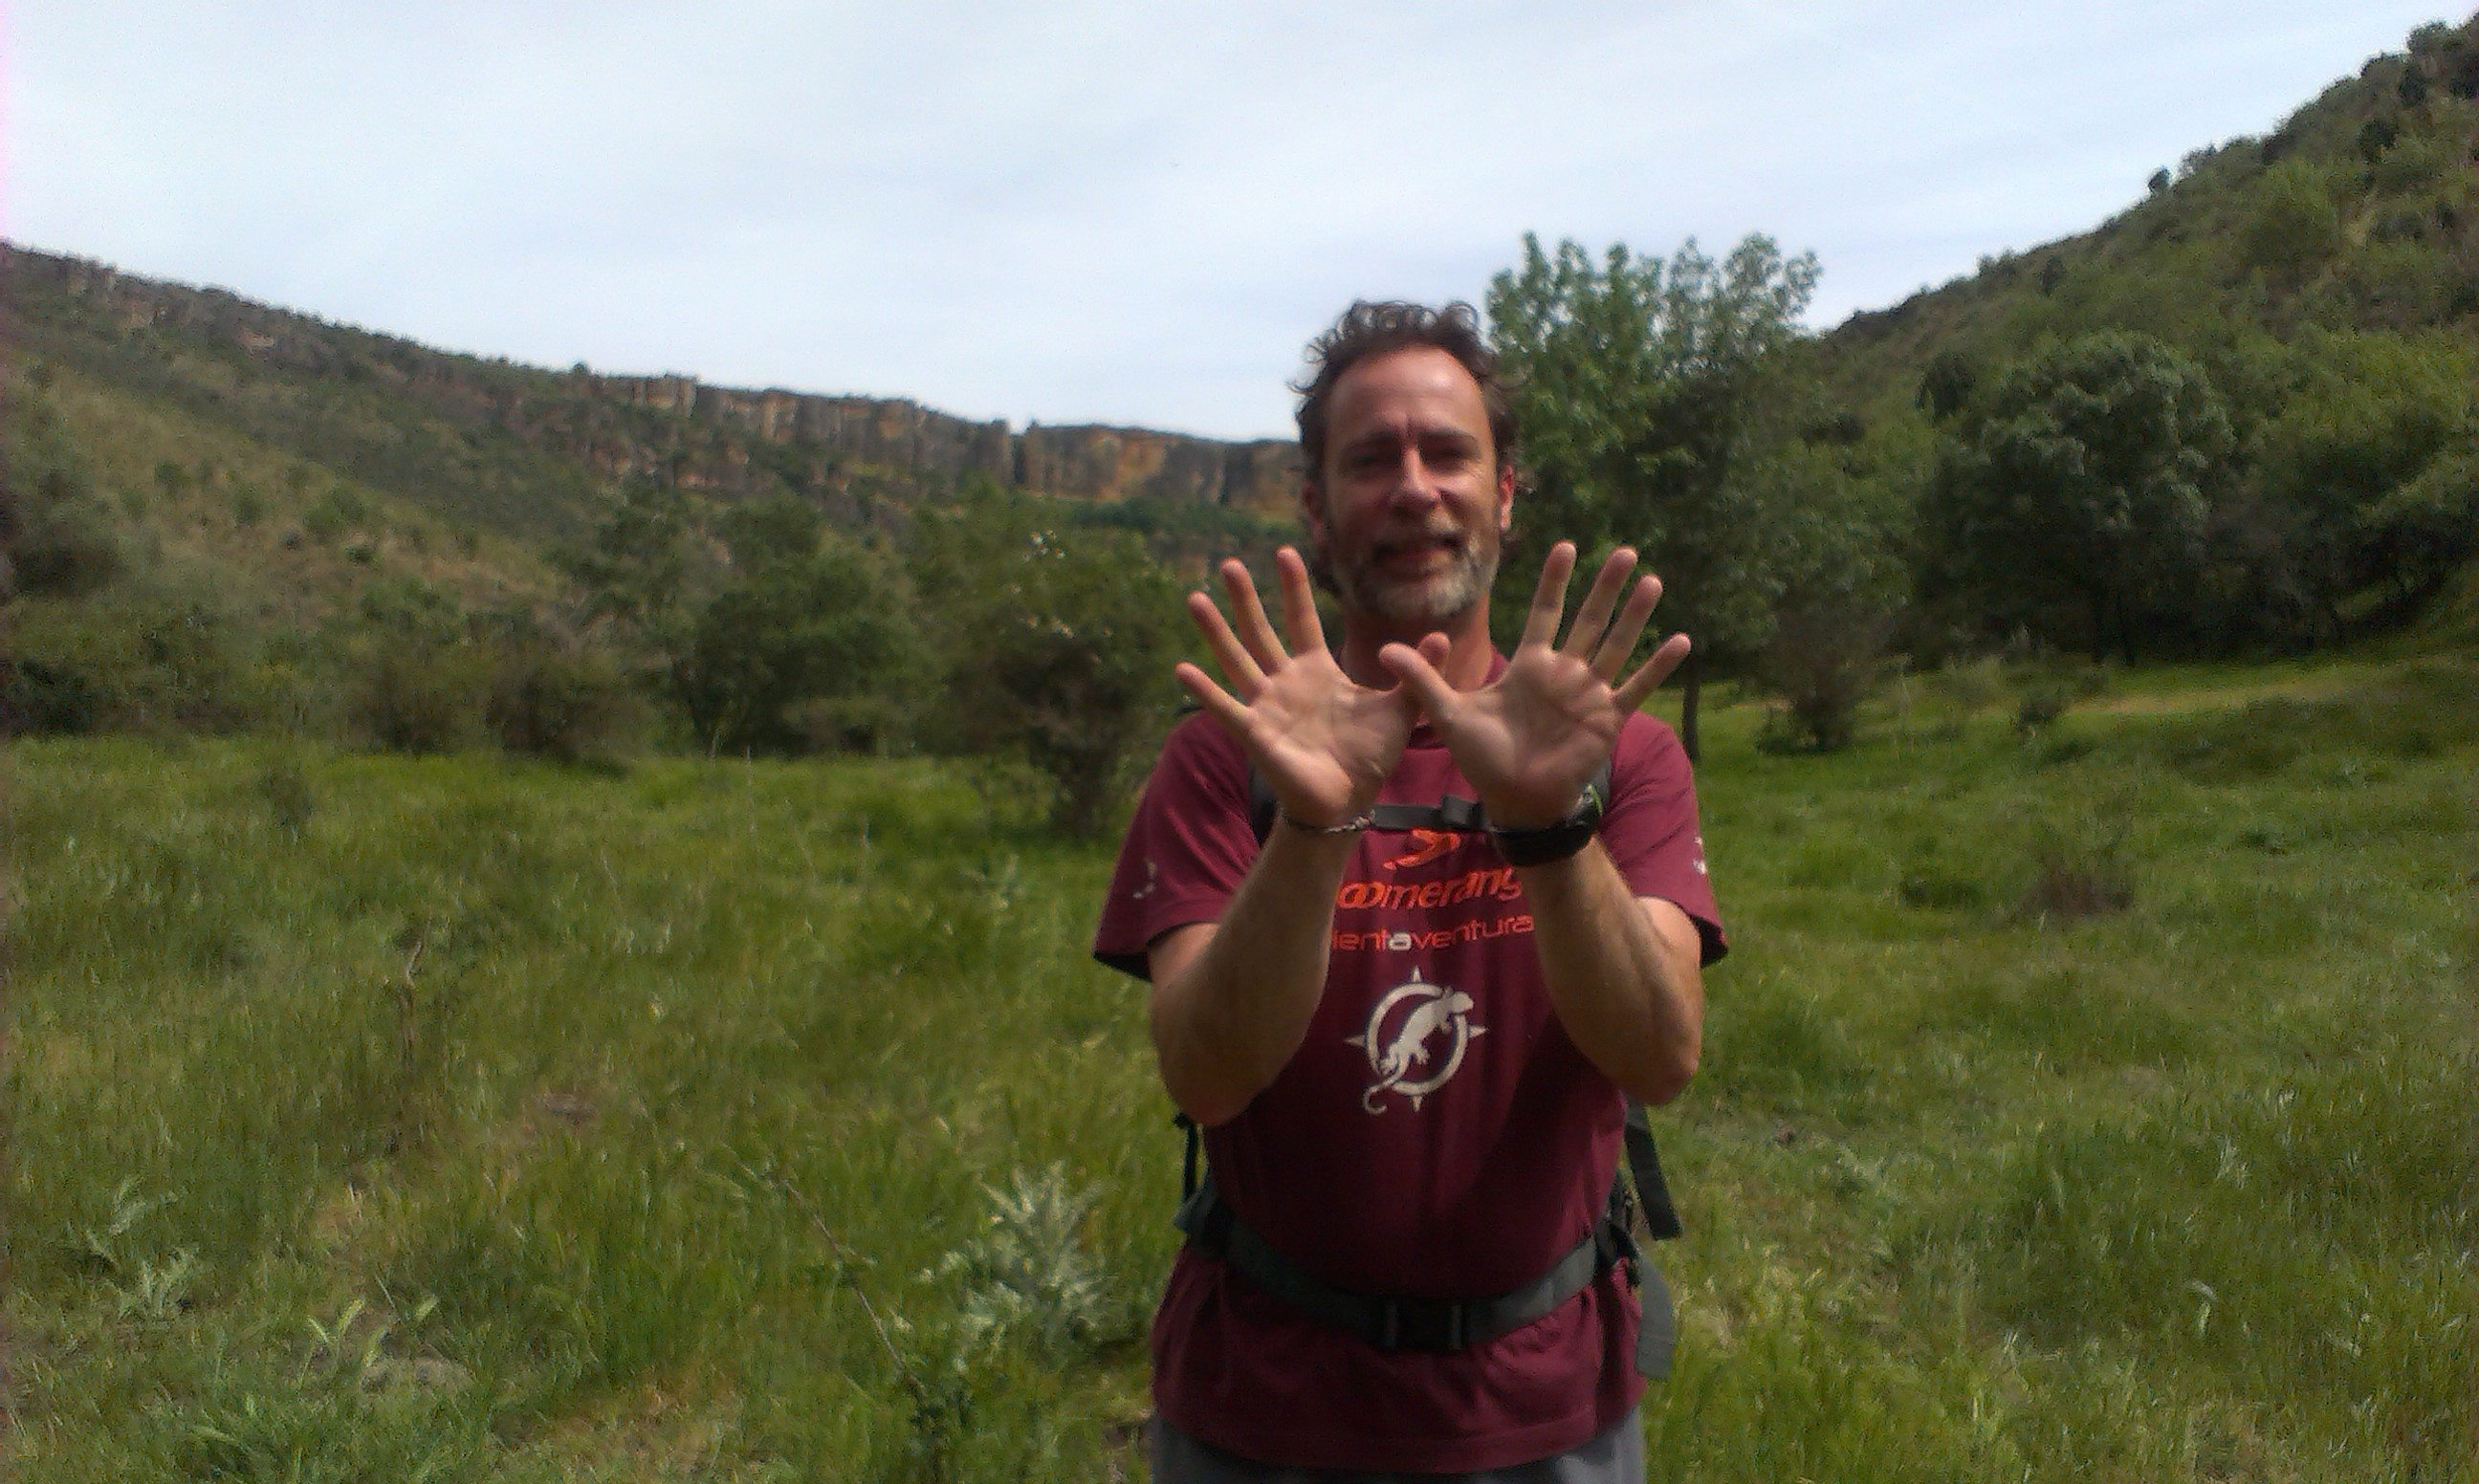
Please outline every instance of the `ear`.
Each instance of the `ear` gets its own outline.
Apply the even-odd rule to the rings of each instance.
[[[1497,468],[1496,525],[1501,536],[1510,529],[1513,500],[1517,480],[1516,469],[1511,461],[1500,460]]]
[[[1326,506],[1322,492],[1314,475],[1303,477],[1298,498],[1301,523],[1312,549],[1322,547],[1327,535]]]

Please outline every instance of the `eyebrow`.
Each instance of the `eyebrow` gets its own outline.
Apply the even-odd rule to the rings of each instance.
[[[1421,444],[1447,443],[1463,448],[1479,448],[1483,440],[1467,430],[1449,423],[1418,425],[1409,430],[1411,441]],[[1404,440],[1400,429],[1387,428],[1370,431],[1339,444],[1337,451],[1347,454],[1373,448],[1399,447]]]

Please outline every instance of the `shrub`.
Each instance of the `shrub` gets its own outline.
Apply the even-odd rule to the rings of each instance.
[[[1015,1170],[1008,1190],[984,1186],[991,1209],[984,1232],[944,1258],[936,1273],[960,1287],[958,1348],[970,1354],[1010,1336],[1022,1338],[1048,1359],[1065,1360],[1112,1338],[1130,1317],[1101,1268],[1086,1252],[1080,1232],[1100,1192],[1070,1188],[1062,1167],[1054,1164],[1035,1177]]]
[[[240,730],[260,719],[275,701],[271,676],[259,661],[250,632],[199,597],[138,592],[75,602],[21,601],[11,610],[12,651],[0,663],[0,721],[9,731],[74,733],[174,728],[214,731]]]
[[[921,667],[914,605],[901,574],[879,552],[850,541],[831,541],[814,553],[768,565],[716,594],[697,615],[674,672],[676,689],[702,742],[711,751],[804,752],[820,745],[871,750],[898,741],[905,735]]]
[[[1992,655],[1974,659],[1952,658],[1930,678],[1929,686],[1953,709],[1957,728],[1993,705],[2006,689],[2002,664]]]
[[[928,608],[941,615],[947,736],[969,751],[1020,755],[1051,780],[1053,827],[1076,837],[1100,833],[1123,785],[1159,739],[1176,696],[1172,671],[1187,626],[1179,586],[1129,531],[1056,529],[1032,500],[986,493],[951,511],[923,516],[915,526],[916,573]]]
[[[369,743],[385,750],[416,755],[455,751],[476,740],[483,722],[490,678],[485,659],[467,644],[435,642],[413,633],[388,633],[359,647],[351,658],[346,702],[347,719]]]
[[[2329,259],[2341,243],[2341,217],[2328,183],[2317,167],[2304,160],[2289,160],[2267,170],[2257,186],[2255,207],[2240,231],[2240,246],[2247,263],[2293,279]]]
[[[2127,808],[2093,805],[2069,810],[2045,827],[2034,850],[2032,880],[2020,907],[2021,914],[2042,921],[2071,922],[2124,911],[2134,903],[2133,879],[2123,857]]]
[[[638,730],[642,705],[611,658],[598,653],[569,653],[546,642],[512,647],[500,654],[494,667],[486,708],[488,727],[500,747],[511,753],[573,763],[612,760],[626,751]]]
[[[1766,657],[1766,673],[1785,702],[1782,716],[1793,741],[1818,752],[1835,752],[1853,742],[1859,711],[1881,669],[1891,620],[1883,613],[1845,603],[1790,604],[1780,614]]]
[[[0,599],[14,591],[67,597],[91,592],[112,582],[122,572],[123,556],[108,511],[96,495],[85,451],[75,444],[38,386],[8,388],[13,399],[4,435],[0,435]]]
[[[2076,703],[2093,698],[2107,691],[2107,671],[2097,664],[2081,665],[2059,662],[2035,662],[2019,668],[2012,680],[2017,702],[2014,724],[2018,732],[2028,737],[2054,724]]]

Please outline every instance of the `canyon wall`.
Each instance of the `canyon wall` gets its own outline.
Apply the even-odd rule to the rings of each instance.
[[[397,391],[458,425],[487,428],[561,456],[581,458],[605,477],[669,468],[690,484],[725,490],[745,484],[754,445],[779,446],[818,468],[867,466],[926,484],[948,485],[970,474],[1047,494],[1086,499],[1192,501],[1285,517],[1293,507],[1302,460],[1291,440],[1231,442],[1140,428],[1035,424],[1016,433],[1005,421],[974,422],[900,398],[718,387],[682,375],[600,374],[580,365],[565,372],[447,352],[256,303],[231,294],[144,278],[82,259],[0,246],[0,295],[19,317],[61,305],[87,335],[133,342],[148,331],[239,357],[275,376],[341,379]]]

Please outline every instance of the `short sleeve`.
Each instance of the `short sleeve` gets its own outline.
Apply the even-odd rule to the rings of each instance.
[[[1093,955],[1104,964],[1139,978],[1149,978],[1147,947],[1163,933],[1190,923],[1217,921],[1255,860],[1260,847],[1249,820],[1248,762],[1244,751],[1207,715],[1187,717],[1171,733],[1151,774],[1121,848],[1093,945]]]
[[[1669,900],[1687,913],[1699,930],[1701,962],[1711,964],[1726,954],[1727,944],[1706,863],[1691,766],[1676,734],[1659,719],[1641,713],[1628,721],[1613,753],[1610,800],[1599,833],[1603,844],[1634,896]]]

